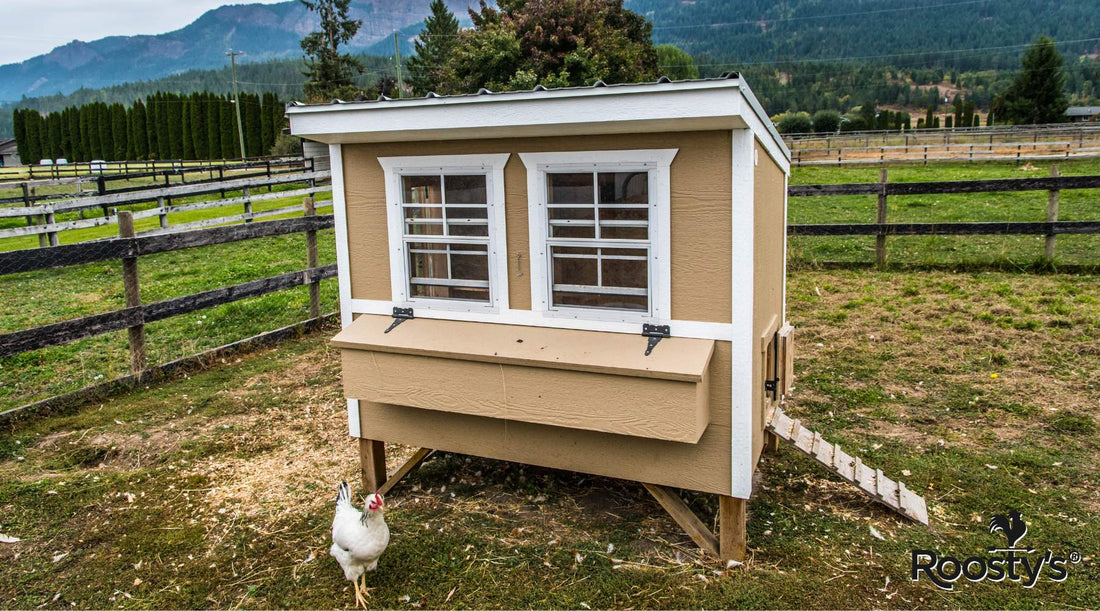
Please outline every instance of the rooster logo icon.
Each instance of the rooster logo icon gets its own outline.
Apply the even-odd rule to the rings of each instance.
[[[1008,548],[1015,548],[1017,544],[1027,533],[1028,528],[1021,515],[1017,510],[1010,510],[1007,515],[994,515],[990,520],[990,533],[1001,532],[1006,538],[1008,544]]]

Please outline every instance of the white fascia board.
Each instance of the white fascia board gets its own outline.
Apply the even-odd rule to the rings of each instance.
[[[734,129],[744,127],[742,96],[738,95],[738,80],[731,80],[699,83],[595,88],[550,92],[472,96],[369,103],[292,107],[288,111],[292,134],[320,141],[344,143],[558,135],[637,133],[644,130],[677,130]]]
[[[747,126],[755,135],[769,155],[782,170],[785,174],[790,175],[791,159],[791,153],[772,122],[746,84],[742,85],[740,92],[744,99],[742,118]]]
[[[732,211],[732,274],[731,278],[732,296],[731,325],[733,332],[731,340],[731,377],[732,381],[730,413],[731,435],[731,496],[746,499],[751,495],[753,465],[753,391],[757,381],[753,371],[754,337],[754,220],[755,133],[749,130],[733,130],[732,135],[732,157],[731,172],[733,189],[731,205]]]

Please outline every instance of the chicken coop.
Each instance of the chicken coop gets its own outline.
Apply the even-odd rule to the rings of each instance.
[[[786,192],[790,153],[742,77],[731,74],[713,79],[522,91],[307,105],[288,106],[292,134],[328,145],[332,176],[342,329],[331,342],[341,350],[350,435],[359,438],[365,485],[378,489],[386,480],[384,442],[423,447],[414,460],[440,450],[642,482],[700,545],[726,558],[739,558],[744,548],[745,507],[771,415],[791,384],[792,330],[785,322]],[[688,510],[673,488],[719,495],[720,530],[716,536]]]

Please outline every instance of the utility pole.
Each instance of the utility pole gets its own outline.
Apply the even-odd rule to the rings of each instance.
[[[243,55],[243,52],[229,50],[226,54],[231,58],[231,72],[233,84],[234,102],[236,113],[240,150],[240,154],[241,158],[246,158],[243,132],[243,126],[241,116],[241,108],[235,71],[235,60],[236,56]]]
[[[395,67],[397,79],[397,97],[401,99],[403,90],[403,77],[401,67],[401,60],[398,39],[398,32],[395,31],[393,36],[394,40],[395,54]]]

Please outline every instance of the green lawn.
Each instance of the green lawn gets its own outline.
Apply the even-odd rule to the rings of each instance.
[[[702,556],[638,484],[453,455],[435,456],[389,495],[386,514],[394,536],[377,572],[368,575],[372,607],[399,608],[1096,608],[1100,600],[1100,527],[1100,447],[1095,411],[1100,399],[1100,278],[1087,275],[797,269],[789,275],[789,317],[799,330],[793,415],[925,496],[933,523],[928,528],[897,518],[789,447],[764,459],[749,511],[749,560],[732,570]],[[0,606],[19,608],[336,608],[353,604],[350,586],[327,553],[334,487],[342,479],[357,481],[357,448],[347,436],[337,354],[327,344],[331,329],[180,379],[88,406],[79,413],[26,424],[0,437],[0,532],[23,540],[0,546]],[[1060,584],[1042,580],[1031,590],[1013,583],[958,583],[953,593],[909,580],[910,549],[925,548],[964,558],[1004,542],[987,531],[989,516],[1019,509],[1029,526],[1026,545],[1061,556],[1078,550],[1084,557]],[[717,509],[711,496],[688,495],[689,504],[709,523]],[[390,446],[391,468],[412,449]]]

